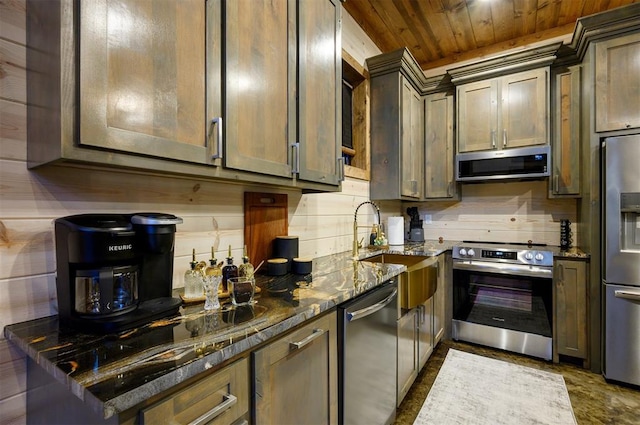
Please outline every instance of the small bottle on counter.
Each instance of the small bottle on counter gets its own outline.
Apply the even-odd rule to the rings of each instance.
[[[378,226],[377,224],[373,224],[372,229],[370,236],[369,245],[371,246],[375,245],[375,241],[378,236],[379,231]]]
[[[254,276],[254,266],[250,262],[250,260],[247,254],[247,249],[245,244],[244,247],[244,254],[242,258],[243,262],[238,267],[238,276],[242,277],[253,278]]]
[[[238,277],[238,267],[233,264],[233,258],[231,255],[231,245],[229,245],[227,263],[222,269],[222,288],[223,292],[228,292],[228,279],[232,277]]]
[[[184,297],[189,299],[200,298],[202,297],[204,292],[203,283],[202,273],[197,269],[198,263],[195,257],[195,249],[193,249],[192,254],[192,260],[190,263],[190,268],[185,272],[184,279]]]
[[[205,301],[204,310],[211,310],[219,308],[220,306],[218,295],[218,291],[222,278],[222,271],[215,257],[214,246],[211,249],[211,257],[209,266],[207,266],[204,272],[204,283]]]

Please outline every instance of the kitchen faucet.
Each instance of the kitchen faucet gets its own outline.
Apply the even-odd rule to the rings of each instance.
[[[377,214],[378,221],[378,225],[381,225],[380,210],[378,206],[373,202],[369,201],[365,201],[358,205],[355,211],[354,216],[354,220],[353,229],[354,233],[353,246],[353,255],[354,257],[358,255],[358,250],[361,245],[358,241],[357,233],[358,227],[369,227],[367,226],[357,226],[357,214],[360,207],[366,204],[370,204],[374,207]]]

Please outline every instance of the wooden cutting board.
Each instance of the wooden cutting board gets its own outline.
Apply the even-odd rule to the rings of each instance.
[[[263,261],[272,258],[273,248],[273,240],[278,236],[284,236],[288,235],[288,199],[287,194],[279,194],[255,192],[244,192],[244,238],[250,260],[252,264],[256,267]],[[263,264],[260,271],[266,271],[266,264]]]

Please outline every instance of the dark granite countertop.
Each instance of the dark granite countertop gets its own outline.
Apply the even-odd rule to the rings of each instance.
[[[313,272],[308,285],[303,276],[290,275],[279,277],[258,276],[257,283],[261,290],[253,306],[233,308],[226,301],[219,310],[205,312],[202,304],[184,306],[176,317],[156,321],[121,333],[105,335],[86,334],[59,325],[57,315],[6,326],[4,330],[5,337],[97,413],[105,418],[113,416],[229,360],[247,353],[254,347],[346,301],[375,287],[406,270],[406,266],[355,261],[351,253],[342,253],[319,258],[313,261]],[[407,248],[407,255],[421,255],[434,256],[445,251],[413,246]],[[362,250],[359,255],[360,259],[391,250]]]
[[[261,290],[253,306],[232,308],[227,300],[220,309],[209,312],[204,311],[202,303],[182,307],[178,316],[153,322],[121,333],[105,335],[88,334],[60,326],[57,315],[6,326],[4,336],[105,419],[122,412],[207,370],[218,366],[229,360],[247,353],[253,348],[333,308],[337,305],[370,290],[406,270],[406,266],[365,262],[365,258],[384,253],[436,257],[460,243],[456,241],[426,241],[422,243],[408,243],[402,246],[372,247],[361,249],[356,262],[350,252],[321,257],[313,261],[313,273],[309,276],[288,275],[280,277],[257,276],[257,284]],[[557,257],[588,258],[581,250],[562,251],[553,249]]]

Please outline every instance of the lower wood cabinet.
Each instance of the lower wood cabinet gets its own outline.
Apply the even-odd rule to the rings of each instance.
[[[400,405],[413,383],[431,355],[434,347],[434,330],[433,326],[434,308],[434,296],[421,304],[409,310],[403,310],[403,314],[398,321],[398,348],[397,371],[397,407]]]
[[[584,367],[588,367],[588,279],[587,262],[583,260],[571,260],[561,259],[554,262],[554,315],[553,319],[554,327],[553,337],[554,351],[553,356],[554,362],[558,362],[561,354],[583,360]]]
[[[402,315],[398,322],[398,345],[397,368],[397,406],[399,406],[416,378],[418,373],[418,326],[419,308],[415,307]]]
[[[423,368],[433,351],[434,345],[434,329],[433,324],[434,314],[434,299],[433,297],[418,307],[418,368],[417,366],[418,373]]]
[[[211,424],[224,425],[231,424],[249,413],[249,370],[248,359],[244,358],[176,393],[147,408],[141,410],[139,416],[141,424]]]
[[[253,420],[256,425],[265,424],[336,424],[338,419],[337,340],[337,314],[333,312],[312,321],[284,336],[253,352],[252,359],[254,386]]]
[[[433,298],[433,348],[441,341],[445,334],[446,300],[447,277],[446,254],[442,254],[438,256],[437,265],[437,270],[438,274],[437,281],[437,288]]]

